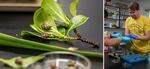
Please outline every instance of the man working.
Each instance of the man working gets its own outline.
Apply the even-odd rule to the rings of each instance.
[[[133,39],[132,49],[138,52],[147,53],[150,51],[150,46],[149,42],[150,38],[150,22],[148,18],[140,14],[140,9],[138,8],[140,8],[138,3],[136,2],[134,2],[130,4],[129,7],[130,17],[127,18],[125,24],[125,35],[126,35],[131,38],[135,39],[134,41]]]

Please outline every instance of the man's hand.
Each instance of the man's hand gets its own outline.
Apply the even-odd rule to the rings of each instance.
[[[128,35],[127,36],[134,39],[139,39],[139,37],[137,35],[133,34],[130,34]]]
[[[121,34],[119,33],[115,34],[111,34],[111,37],[116,38],[122,37],[121,36]]]
[[[122,41],[122,42],[126,43],[131,41],[131,38],[129,37],[121,37]]]

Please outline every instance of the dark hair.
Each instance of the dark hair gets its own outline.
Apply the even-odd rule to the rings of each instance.
[[[133,2],[128,6],[130,10],[139,10],[140,6],[139,8],[139,3],[135,2]]]

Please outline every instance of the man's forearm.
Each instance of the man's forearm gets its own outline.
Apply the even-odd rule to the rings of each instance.
[[[150,40],[150,29],[149,31],[145,31],[145,35],[140,37],[139,36],[139,40]]]
[[[139,40],[150,40],[150,37],[146,36],[142,36],[137,39]]]
[[[126,27],[125,29],[125,35],[131,34],[130,33],[130,32]]]

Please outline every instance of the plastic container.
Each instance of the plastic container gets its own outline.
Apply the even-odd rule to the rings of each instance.
[[[148,60],[148,56],[143,56],[145,57],[140,56],[143,54],[128,54],[130,55],[126,55],[122,56],[122,58],[125,62],[132,63],[141,62],[147,60]]]
[[[56,69],[86,69],[91,69],[91,63],[88,58],[85,57],[81,55],[74,53],[69,52],[57,51],[59,52],[54,52],[44,53],[47,55],[46,58],[45,58],[40,62],[38,62],[34,64],[30,67],[32,67],[32,69],[55,69],[54,67],[56,67]]]

